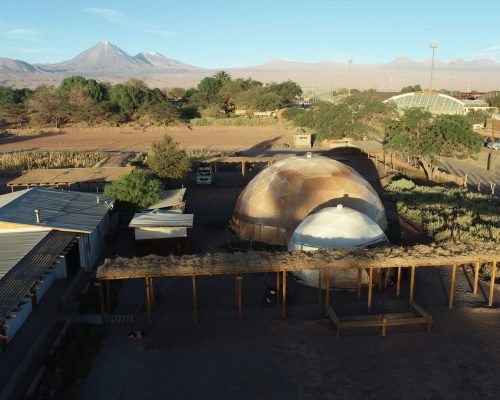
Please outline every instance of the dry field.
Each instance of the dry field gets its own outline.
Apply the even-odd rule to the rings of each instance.
[[[190,149],[198,149],[202,148],[231,151],[246,150],[256,147],[263,147],[271,143],[292,143],[291,133],[282,128],[273,126],[253,127],[226,127],[208,126],[204,127],[158,127],[148,128],[144,130],[125,127],[67,128],[59,129],[45,129],[33,134],[20,130],[12,130],[13,135],[6,137],[0,137],[0,151],[4,152],[15,151],[61,150],[112,151],[148,151],[152,142],[161,140],[164,134],[170,134],[182,147]]]

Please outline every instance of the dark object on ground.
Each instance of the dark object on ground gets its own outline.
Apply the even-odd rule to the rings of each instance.
[[[145,332],[141,330],[130,330],[128,333],[128,337],[131,338],[143,338],[145,336]]]

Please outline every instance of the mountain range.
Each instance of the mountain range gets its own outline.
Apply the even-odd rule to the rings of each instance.
[[[165,56],[157,52],[142,52],[133,56],[108,41],[102,41],[69,60],[54,64],[32,64],[19,60],[0,58],[0,84],[21,87],[32,87],[42,84],[57,84],[66,76],[77,75],[116,83],[133,77],[143,79],[152,86],[165,87],[184,87],[195,86],[200,79],[214,73],[215,69],[200,68]],[[349,78],[347,63],[330,60],[315,62],[304,62],[287,59],[275,59],[259,65],[240,68],[222,68],[235,77],[250,77],[266,82],[292,79],[307,87],[313,87],[317,90],[326,90],[346,87]],[[417,61],[402,56],[386,64],[352,64],[350,70],[351,85],[360,89],[375,88],[379,90],[397,91],[404,86],[420,83],[424,88],[429,80],[431,59]],[[447,88],[457,90],[487,90],[500,88],[500,64],[490,59],[474,59],[470,61],[458,59],[448,62],[435,60],[434,64],[436,88]]]

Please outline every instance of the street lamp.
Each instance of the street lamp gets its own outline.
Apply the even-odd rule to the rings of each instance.
[[[353,63],[353,59],[352,57],[348,59],[348,94],[350,97],[351,93],[351,73],[350,75],[351,68],[351,64]]]
[[[431,92],[433,89],[433,79],[434,61],[435,50],[438,46],[438,42],[436,40],[432,40],[430,44],[430,46],[432,49],[432,54],[431,69],[430,88]]]

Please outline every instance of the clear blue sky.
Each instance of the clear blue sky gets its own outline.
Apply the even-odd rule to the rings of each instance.
[[[286,57],[297,60],[313,62],[323,60],[343,61],[352,56],[357,63],[386,63],[401,55],[416,59],[430,58],[429,42],[433,39],[439,40],[436,58],[446,61],[457,58],[491,58],[500,62],[500,0],[463,1],[437,0],[432,1],[382,0],[282,1],[278,0],[256,1],[132,0],[30,0],[18,1],[6,0],[2,2],[0,16],[0,56],[35,63],[59,62],[70,58],[105,38],[132,55],[142,51],[157,51],[169,57],[201,67],[229,67],[256,65],[274,58]]]

